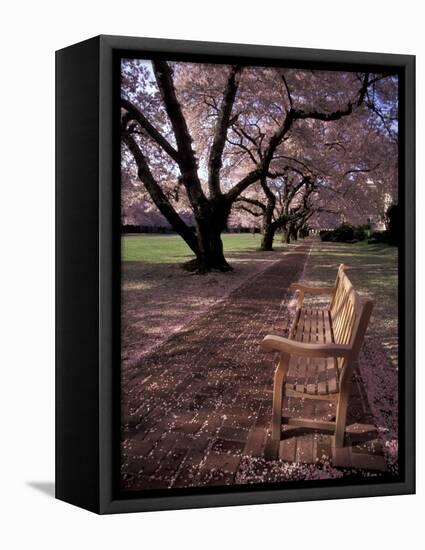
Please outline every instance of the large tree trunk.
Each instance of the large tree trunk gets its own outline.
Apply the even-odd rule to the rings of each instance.
[[[225,259],[221,234],[225,230],[228,216],[230,212],[230,204],[220,201],[216,201],[213,205],[213,207],[203,211],[199,211],[195,219],[196,225],[196,233],[198,248],[196,255],[196,259],[186,263],[183,267],[191,271],[196,271],[200,273],[206,273],[215,270],[225,272],[233,269]]]
[[[291,233],[290,228],[284,226],[283,225],[282,230],[281,242],[286,244],[290,244],[291,237]]]
[[[273,244],[274,236],[276,228],[274,226],[273,222],[273,218],[274,204],[269,201],[264,212],[262,222],[262,238],[260,248],[260,250],[265,251],[273,251]]]
[[[212,270],[224,271],[228,271],[232,270],[231,266],[229,265],[224,256],[223,245],[221,238],[222,227],[215,223],[215,220],[205,221],[203,220],[198,226],[197,236],[198,238],[199,252],[197,256],[197,270],[200,272],[208,272]]]
[[[261,243],[260,248],[263,251],[272,251],[273,249],[273,243],[274,239],[275,231],[274,227],[271,225],[266,226],[268,227],[263,227],[263,231]]]

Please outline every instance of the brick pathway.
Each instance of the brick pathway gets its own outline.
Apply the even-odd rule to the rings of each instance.
[[[141,490],[239,483],[241,461],[251,457],[262,457],[271,415],[272,386],[274,366],[273,357],[260,351],[259,344],[264,335],[271,332],[285,335],[290,321],[290,311],[287,306],[289,284],[299,279],[311,243],[304,242],[270,267],[244,284],[230,295],[226,302],[217,305],[164,343],[161,347],[143,359],[131,377],[122,376],[122,448],[121,477],[123,490]],[[379,443],[370,432],[374,430],[360,378],[357,374],[349,411],[354,444],[338,456],[332,456],[330,436],[300,430],[288,432],[281,445],[281,460],[311,464],[328,456],[335,466],[354,466],[380,469],[382,460]],[[328,402],[320,402],[305,413],[315,416],[333,416]],[[309,406],[310,402],[292,399],[285,404],[290,411]]]

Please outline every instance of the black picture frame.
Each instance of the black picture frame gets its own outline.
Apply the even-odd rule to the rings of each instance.
[[[415,56],[339,51],[110,36],[99,36],[56,52],[56,498],[100,514],[217,506],[408,494],[415,492],[415,135]],[[171,490],[165,494],[131,497],[120,494],[114,481],[119,451],[119,394],[119,347],[116,340],[119,327],[119,279],[117,275],[120,241],[119,218],[116,214],[120,199],[119,170],[114,154],[120,141],[114,107],[117,101],[116,62],[126,51],[181,60],[242,61],[252,64],[343,68],[385,67],[397,70],[400,76],[400,202],[403,207],[404,231],[399,263],[400,285],[400,361],[404,367],[400,372],[400,481],[394,482],[292,486],[287,488],[239,487],[231,491],[222,486],[213,492],[198,491],[189,494],[177,494]]]

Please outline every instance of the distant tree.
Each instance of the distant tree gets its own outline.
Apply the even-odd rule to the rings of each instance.
[[[289,235],[285,242],[289,242],[290,235],[296,233],[313,214],[317,207],[312,199],[317,188],[317,183],[313,175],[304,175],[299,169],[287,167],[284,172],[277,174],[270,174],[274,177],[261,179],[261,193],[252,192],[250,197],[242,195],[237,199],[236,207],[249,213],[253,216],[262,218],[262,238],[260,249],[266,251],[271,251],[273,247],[274,236],[279,229]]]

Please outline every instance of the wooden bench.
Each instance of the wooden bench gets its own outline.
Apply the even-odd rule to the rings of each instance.
[[[334,432],[334,443],[336,447],[344,447],[344,440],[347,408],[352,374],[358,358],[374,304],[370,299],[362,301],[346,274],[342,263],[338,270],[334,287],[317,288],[296,284],[291,285],[291,289],[297,291],[297,310],[288,338],[268,334],[261,343],[261,348],[266,351],[279,352],[279,361],[274,375],[273,406],[271,428],[271,435],[266,448],[266,459],[278,459],[283,422],[289,425]],[[330,400],[336,403],[336,421],[320,421],[312,419],[291,417],[282,418],[283,399],[285,395],[301,398]],[[304,298],[305,294],[318,295],[327,295],[331,298],[329,307],[304,307]]]

